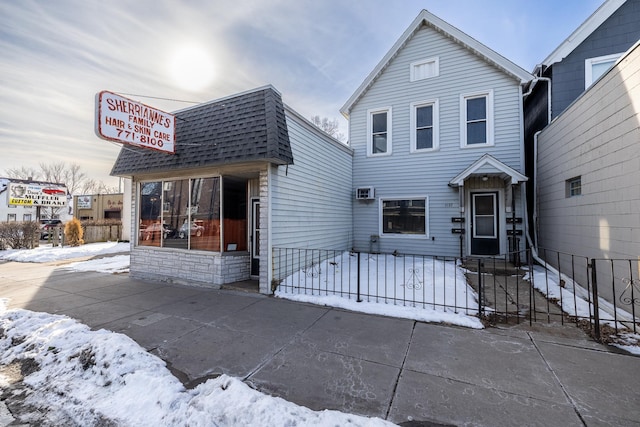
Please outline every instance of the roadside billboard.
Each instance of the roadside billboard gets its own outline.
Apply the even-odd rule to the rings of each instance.
[[[66,187],[59,185],[51,184],[9,183],[9,205],[41,206],[50,207],[59,207],[67,205],[67,192]]]
[[[96,96],[96,117],[95,130],[98,137],[106,140],[148,148],[174,154],[175,150],[175,116],[157,109],[108,91],[101,91]]]

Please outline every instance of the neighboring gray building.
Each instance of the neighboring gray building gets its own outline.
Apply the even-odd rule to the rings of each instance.
[[[583,93],[586,89],[612,66],[618,58],[640,39],[640,0],[607,0],[546,58],[533,71],[535,78],[527,88],[527,95],[524,102],[525,120],[525,129],[526,175],[531,178],[527,185],[529,218],[533,226],[534,180],[535,134],[557,117]]]
[[[640,252],[640,44],[636,43],[613,67],[595,82],[540,133],[538,140],[537,180],[539,231],[538,243],[541,247],[588,257],[612,259],[637,259]]]
[[[131,146],[124,146],[112,170],[113,175],[132,178],[132,220],[131,275],[136,277],[219,285],[254,278],[259,279],[260,292],[271,293],[273,247],[302,248],[319,248],[345,250],[351,248],[351,166],[352,152],[347,146],[333,139],[282,103],[281,96],[273,87],[268,86],[176,112],[175,155]]]
[[[522,87],[534,76],[429,12],[423,10],[340,110],[349,119],[349,142],[354,151],[353,168],[353,232],[355,248],[359,250],[454,256],[504,254],[513,249],[524,249],[524,241],[514,245],[507,236],[521,233],[524,225],[519,223],[525,212],[521,184],[527,180],[524,173]]]

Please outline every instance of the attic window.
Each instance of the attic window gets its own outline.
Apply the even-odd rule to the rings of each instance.
[[[439,76],[439,59],[440,58],[436,57],[414,62],[410,64],[410,80],[411,82],[425,79]]]

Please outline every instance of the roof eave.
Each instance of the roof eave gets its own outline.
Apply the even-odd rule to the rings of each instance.
[[[543,60],[541,64],[547,67],[559,62],[565,58],[603,23],[627,1],[625,0],[607,0],[559,45],[548,57]]]

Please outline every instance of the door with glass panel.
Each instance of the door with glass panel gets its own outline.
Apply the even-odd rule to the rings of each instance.
[[[482,193],[471,193],[471,211],[472,215],[471,222],[471,255],[496,255],[500,253],[498,196],[498,192],[484,192]]]

